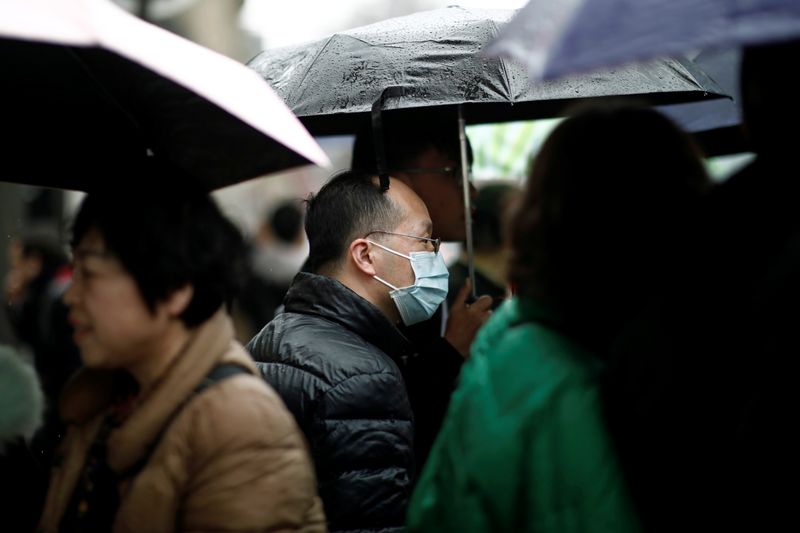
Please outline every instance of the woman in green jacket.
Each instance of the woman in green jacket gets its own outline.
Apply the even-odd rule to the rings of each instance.
[[[629,532],[640,530],[635,509],[605,424],[599,389],[599,377],[609,345],[667,271],[687,209],[707,186],[707,177],[692,145],[676,127],[656,112],[642,109],[589,109],[565,121],[555,130],[536,159],[520,206],[511,222],[512,257],[509,272],[517,296],[505,303],[482,329],[472,348],[472,359],[463,367],[459,387],[451,399],[448,415],[413,496],[408,518],[409,529],[417,533],[438,531]]]

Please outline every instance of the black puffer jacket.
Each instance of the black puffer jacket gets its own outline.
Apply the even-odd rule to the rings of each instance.
[[[412,349],[407,340],[377,308],[340,283],[324,276],[299,273],[285,298],[285,312],[279,315],[251,340],[247,347],[257,362],[263,376],[279,393],[306,435],[316,467],[320,492],[331,531],[389,531],[402,528],[414,477],[413,418],[405,385],[398,364]]]

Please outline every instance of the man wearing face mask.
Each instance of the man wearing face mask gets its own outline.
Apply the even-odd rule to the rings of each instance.
[[[411,325],[429,319],[446,297],[448,273],[439,251],[439,241],[431,238],[432,224],[424,203],[408,186],[392,178],[388,191],[381,191],[376,177],[347,171],[335,177],[308,201],[305,225],[310,247],[309,264],[311,273],[299,273],[285,297],[285,310],[247,344],[265,378],[280,394],[308,438],[330,530],[385,531],[402,530],[415,472],[413,415],[400,367],[414,349],[398,328],[399,324]]]
[[[466,239],[465,214],[460,158],[460,147],[456,116],[450,111],[439,112],[425,108],[417,112],[406,110],[400,114],[387,113],[383,118],[383,133],[388,169],[392,176],[410,187],[425,203],[433,223],[435,235],[443,241],[462,242]],[[465,283],[452,298],[451,305],[442,305],[431,318],[401,330],[416,348],[402,368],[415,418],[415,454],[418,470],[422,468],[439,431],[463,361],[469,356],[470,347],[479,327],[488,319],[492,305],[492,297],[482,296],[470,304],[467,300],[471,288]],[[351,168],[375,172],[377,167],[372,127],[367,127],[356,135]]]

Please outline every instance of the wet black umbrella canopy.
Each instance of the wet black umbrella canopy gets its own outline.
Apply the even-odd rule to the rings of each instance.
[[[566,107],[578,100],[631,97],[648,104],[657,105],[707,99],[719,96],[721,89],[688,60],[661,60],[646,64],[598,72],[553,82],[533,83],[521,65],[506,60],[482,57],[478,54],[516,12],[510,10],[472,10],[454,6],[392,19],[339,33],[313,43],[264,51],[248,64],[266,79],[314,135],[353,133],[363,126],[374,103],[387,87],[399,87],[398,96],[386,99],[386,110],[428,107],[455,107],[462,104],[467,124],[552,117],[561,114]]]
[[[71,47],[0,38],[0,63],[3,69],[3,82],[0,91],[0,114],[3,118],[3,162],[0,166],[0,180],[87,191],[121,180],[135,179],[144,182],[153,155],[193,176],[209,190],[285,168],[309,162],[305,159],[186,88],[112,52],[96,48]]]
[[[173,169],[209,190],[301,164],[327,164],[326,155],[282,101],[256,73],[237,62],[134,17],[108,0],[5,0],[0,3],[0,67],[4,76],[0,89],[0,114],[4,128],[0,180],[36,185],[89,191],[120,183],[142,185],[160,182],[147,171],[159,167]]]

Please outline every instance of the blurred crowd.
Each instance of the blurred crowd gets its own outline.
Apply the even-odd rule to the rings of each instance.
[[[68,248],[52,227],[30,227],[9,242],[3,305],[23,353],[0,346],[0,453],[4,531],[83,531],[590,531],[775,530],[792,520],[797,439],[791,435],[800,254],[793,136],[783,133],[800,119],[790,85],[774,72],[799,57],[800,43],[746,48],[741,75],[745,125],[758,154],[756,160],[723,184],[712,184],[692,139],[656,110],[612,103],[574,108],[549,136],[521,188],[505,180],[470,186],[472,209],[465,208],[458,127],[454,117],[425,110],[385,117],[386,170],[379,168],[371,130],[357,134],[350,169],[336,174],[315,194],[271,207],[253,238],[245,239],[209,196],[173,167],[156,167],[158,194],[121,186],[86,195],[72,221]],[[471,216],[475,251],[446,264],[441,244],[464,241]],[[389,173],[388,189],[380,184],[382,169]]]

